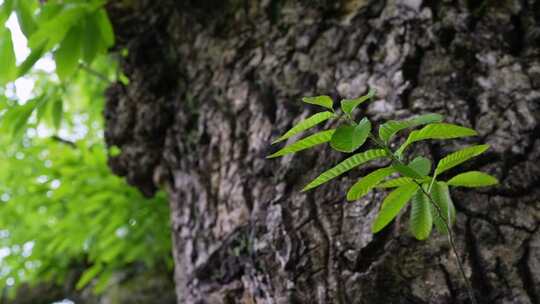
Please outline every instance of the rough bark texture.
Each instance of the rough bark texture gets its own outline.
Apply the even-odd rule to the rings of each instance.
[[[375,162],[313,192],[300,193],[301,186],[346,156],[321,148],[276,160],[264,159],[274,148],[269,141],[315,110],[299,103],[300,97],[324,93],[339,98],[359,96],[372,86],[378,90],[378,99],[360,112],[376,122],[383,119],[407,117],[417,113],[437,112],[445,115],[446,120],[476,128],[482,135],[474,139],[414,146],[416,152],[437,158],[468,143],[486,142],[492,145],[490,152],[458,170],[479,169],[497,176],[502,184],[497,188],[452,191],[458,211],[457,246],[480,303],[540,303],[540,1],[531,0],[479,1],[366,0],[316,1],[243,0],[154,1],[136,0],[113,4],[109,7],[120,47],[130,50],[122,62],[131,84],[112,86],[108,93],[106,138],[109,145],[119,146],[123,153],[109,160],[112,168],[150,196],[160,184],[169,191],[172,214],[176,282],[178,303],[468,303],[466,293],[445,236],[435,235],[427,242],[415,241],[407,231],[406,221],[399,219],[380,234],[372,235],[369,228],[385,193],[375,192],[360,201],[348,204],[343,196],[350,185],[368,170],[383,164]]]

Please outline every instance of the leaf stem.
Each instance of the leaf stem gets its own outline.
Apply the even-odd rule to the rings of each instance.
[[[453,233],[450,225],[447,218],[444,216],[442,211],[438,205],[434,201],[430,194],[431,188],[435,180],[435,176],[434,176],[427,192],[420,183],[413,178],[411,179],[414,183],[418,185],[421,190],[428,198],[430,202],[434,207],[437,212],[437,216],[443,221],[448,232],[448,240],[454,255],[455,255],[458,267],[461,275],[464,279],[468,295],[470,299],[472,304],[477,304],[477,303],[472,286],[464,271],[464,267],[459,257],[455,243]],[[394,155],[388,146],[384,143],[380,141],[370,132],[369,137],[375,144],[381,148],[386,150],[390,158],[394,161],[402,165],[406,165],[398,158]]]

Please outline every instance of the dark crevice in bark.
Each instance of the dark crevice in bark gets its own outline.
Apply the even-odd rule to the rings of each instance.
[[[410,109],[410,97],[411,93],[417,85],[419,76],[420,68],[422,63],[422,59],[424,55],[424,50],[418,46],[416,46],[416,53],[413,55],[408,57],[403,64],[402,71],[403,69],[403,76],[404,80],[409,82],[409,84],[403,92],[401,96],[401,102],[404,109]]]
[[[444,48],[448,48],[454,40],[456,35],[456,30],[450,27],[446,27],[439,30],[438,36],[437,34],[440,43]]]
[[[513,15],[510,20],[512,26],[512,30],[507,32],[504,36],[509,48],[509,53],[515,56],[519,56],[524,48],[525,44],[525,34],[521,19],[519,15]]]
[[[375,236],[373,241],[371,241],[368,245],[361,249],[358,253],[357,259],[352,270],[356,272],[363,273],[367,271],[373,264],[376,261],[385,253],[385,247],[390,240],[392,236],[393,224],[390,225]]]
[[[469,259],[469,264],[471,268],[471,283],[476,296],[477,296],[480,303],[490,303],[489,300],[490,296],[492,293],[492,289],[486,276],[486,273],[483,261],[477,246],[478,242],[476,238],[472,229],[471,218],[468,218],[466,224],[465,235],[466,245],[466,249],[468,253]]]

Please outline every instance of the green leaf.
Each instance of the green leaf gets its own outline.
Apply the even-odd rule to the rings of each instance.
[[[36,98],[37,102],[36,109],[36,118],[37,122],[35,123],[39,123],[43,118],[44,117],[48,107],[47,107],[49,99],[47,95],[46,94],[42,94]]]
[[[38,19],[44,22],[39,23],[39,27],[29,38],[28,43],[30,48],[34,49],[38,48],[44,44],[46,51],[51,49],[58,43],[63,40],[67,33],[77,21],[79,21],[86,11],[87,7],[83,5],[64,5],[60,6],[61,10],[59,11],[58,5],[50,4],[52,5],[47,4],[43,6],[43,12],[41,15],[45,14],[51,16],[51,18],[42,16]]]
[[[273,154],[266,158],[273,158],[296,152],[307,149],[320,144],[330,141],[331,138],[335,131],[336,130],[332,129],[313,134],[281,149]]]
[[[7,83],[15,79],[17,71],[16,66],[16,60],[14,52],[12,39],[10,31],[4,27],[3,32],[0,28],[0,85]]]
[[[336,131],[332,137],[330,144],[332,148],[338,151],[347,153],[352,152],[357,149],[364,144],[368,136],[371,131],[371,122],[367,118],[363,118],[357,125],[343,125],[338,127]]]
[[[310,97],[305,97],[301,100],[304,102],[310,104],[318,105],[324,107],[333,111],[333,103],[332,99],[328,96],[324,95],[320,96]]]
[[[398,177],[400,178],[391,179],[382,183],[377,186],[377,188],[391,188],[398,187],[414,183],[412,178],[407,177]]]
[[[76,26],[69,31],[60,45],[54,56],[56,64],[56,71],[59,77],[63,81],[67,81],[78,68],[78,61],[80,56],[81,46],[80,40],[81,34],[80,27]]]
[[[376,91],[372,88],[367,94],[358,98],[354,99],[343,99],[341,102],[341,109],[342,109],[344,113],[350,114],[357,107],[364,102],[370,99],[375,95]]]
[[[15,11],[21,30],[25,36],[29,36],[37,29],[37,25],[33,17],[33,13],[36,7],[34,7],[37,2],[35,1],[21,0],[16,1]]]
[[[102,47],[103,43],[104,43],[101,37],[98,21],[94,14],[92,14],[85,19],[83,23],[83,28],[82,47],[83,59],[87,64],[91,64],[94,59],[99,52],[100,54],[100,49],[106,49],[106,47]]]
[[[3,4],[1,5],[0,6],[0,24],[3,25],[9,17],[13,9],[14,0],[4,0]]]
[[[112,25],[105,9],[102,8],[97,11],[95,17],[96,18],[98,22],[101,35],[105,44],[107,48],[113,46],[115,41],[114,37],[114,33]]]
[[[352,186],[349,190],[347,194],[347,200],[350,201],[356,200],[360,198],[366,194],[378,184],[383,180],[390,175],[395,172],[394,168],[390,167],[384,167],[386,168],[381,168],[374,171],[362,178]]]
[[[273,144],[277,143],[289,138],[314,126],[329,119],[335,115],[331,112],[325,111],[323,112],[317,113],[300,122],[297,124],[283,135],[274,141]]]
[[[379,129],[379,137],[383,142],[388,143],[395,134],[404,129],[412,128],[418,126],[442,121],[443,117],[440,115],[431,113],[429,114],[422,115],[406,120],[397,121],[393,120],[389,121],[381,125]]]
[[[428,238],[431,232],[433,225],[433,220],[431,212],[431,208],[429,198],[421,191],[423,190],[418,189],[412,200],[412,206],[410,216],[410,229],[415,238],[419,240],[424,240]]]
[[[455,207],[452,201],[447,184],[443,182],[436,182],[433,186],[431,191],[431,195],[435,204],[439,207],[441,213],[444,218],[440,217],[438,212],[435,207],[431,204],[434,225],[441,234],[447,234],[448,232],[445,223],[446,222],[450,228],[455,222],[456,213]]]
[[[23,105],[19,105],[9,108],[6,112],[2,117],[2,128],[9,130],[13,138],[20,136],[25,129],[27,123],[30,117],[38,104],[37,99],[33,99],[28,101]]]
[[[426,126],[420,130],[414,131],[409,135],[405,143],[398,149],[397,154],[402,155],[406,148],[411,144],[418,141],[430,139],[449,139],[463,137],[473,136],[478,135],[476,131],[469,128],[464,127],[452,124],[442,123],[434,123]]]
[[[63,111],[63,100],[60,98],[56,98],[51,105],[51,115],[52,121],[54,126],[57,131],[60,129],[62,119]]]
[[[405,177],[409,177],[415,179],[421,179],[425,176],[422,175],[414,169],[410,165],[405,165],[401,163],[395,161],[392,163],[392,167],[398,172]]]
[[[498,183],[498,180],[494,177],[485,173],[477,171],[469,171],[455,176],[448,181],[448,185],[454,186],[471,187],[481,187],[494,185]]]
[[[469,147],[463,149],[452,153],[440,160],[435,171],[435,176],[452,168],[468,160],[481,154],[486,151],[489,147],[489,145],[478,145]]]
[[[86,270],[82,275],[78,281],[76,285],[76,289],[79,290],[83,288],[93,279],[99,275],[103,268],[103,264],[96,264],[91,267],[87,269]]]
[[[422,176],[425,176],[429,174],[431,170],[431,161],[423,156],[419,156],[415,158],[407,165],[414,170]]]
[[[372,149],[374,150],[369,150],[362,153],[357,153],[341,162],[337,165],[321,174],[302,189],[302,191],[306,191],[312,189],[333,179],[354,168],[359,166],[371,160],[381,158],[387,155],[386,151],[383,149]]]
[[[384,200],[380,210],[372,226],[372,232],[377,233],[389,224],[399,213],[415,193],[418,187],[417,185],[413,184],[408,184],[400,187],[391,192]]]
[[[41,46],[31,51],[31,52],[25,59],[18,67],[17,76],[17,78],[20,77],[24,76],[34,65],[42,56],[44,52],[44,45]]]

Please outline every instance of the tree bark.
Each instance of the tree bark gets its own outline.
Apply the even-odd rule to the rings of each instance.
[[[467,294],[445,236],[435,234],[427,241],[415,241],[407,230],[407,211],[381,233],[372,236],[371,224],[385,193],[376,190],[360,201],[347,203],[344,193],[363,174],[384,164],[377,161],[308,193],[299,192],[304,184],[346,156],[323,147],[275,160],[264,159],[277,148],[270,145],[272,139],[317,109],[301,104],[300,97],[327,94],[338,100],[365,94],[369,87],[377,89],[378,98],[360,113],[375,122],[429,112],[442,113],[447,121],[475,128],[481,135],[474,139],[415,145],[413,151],[437,159],[467,144],[485,142],[491,145],[490,152],[451,173],[472,169],[490,173],[501,179],[498,187],[451,192],[458,211],[455,232],[459,253],[480,303],[540,303],[540,2],[535,0],[477,1],[368,0],[314,1],[254,0],[208,0],[164,1],[135,0],[111,3],[108,8],[115,27],[118,49],[126,48],[129,54],[120,60],[130,83],[109,88],[106,112],[106,143],[120,147],[122,154],[110,158],[111,169],[150,196],[160,185],[167,189],[170,199],[176,289],[179,303],[468,303]]]

